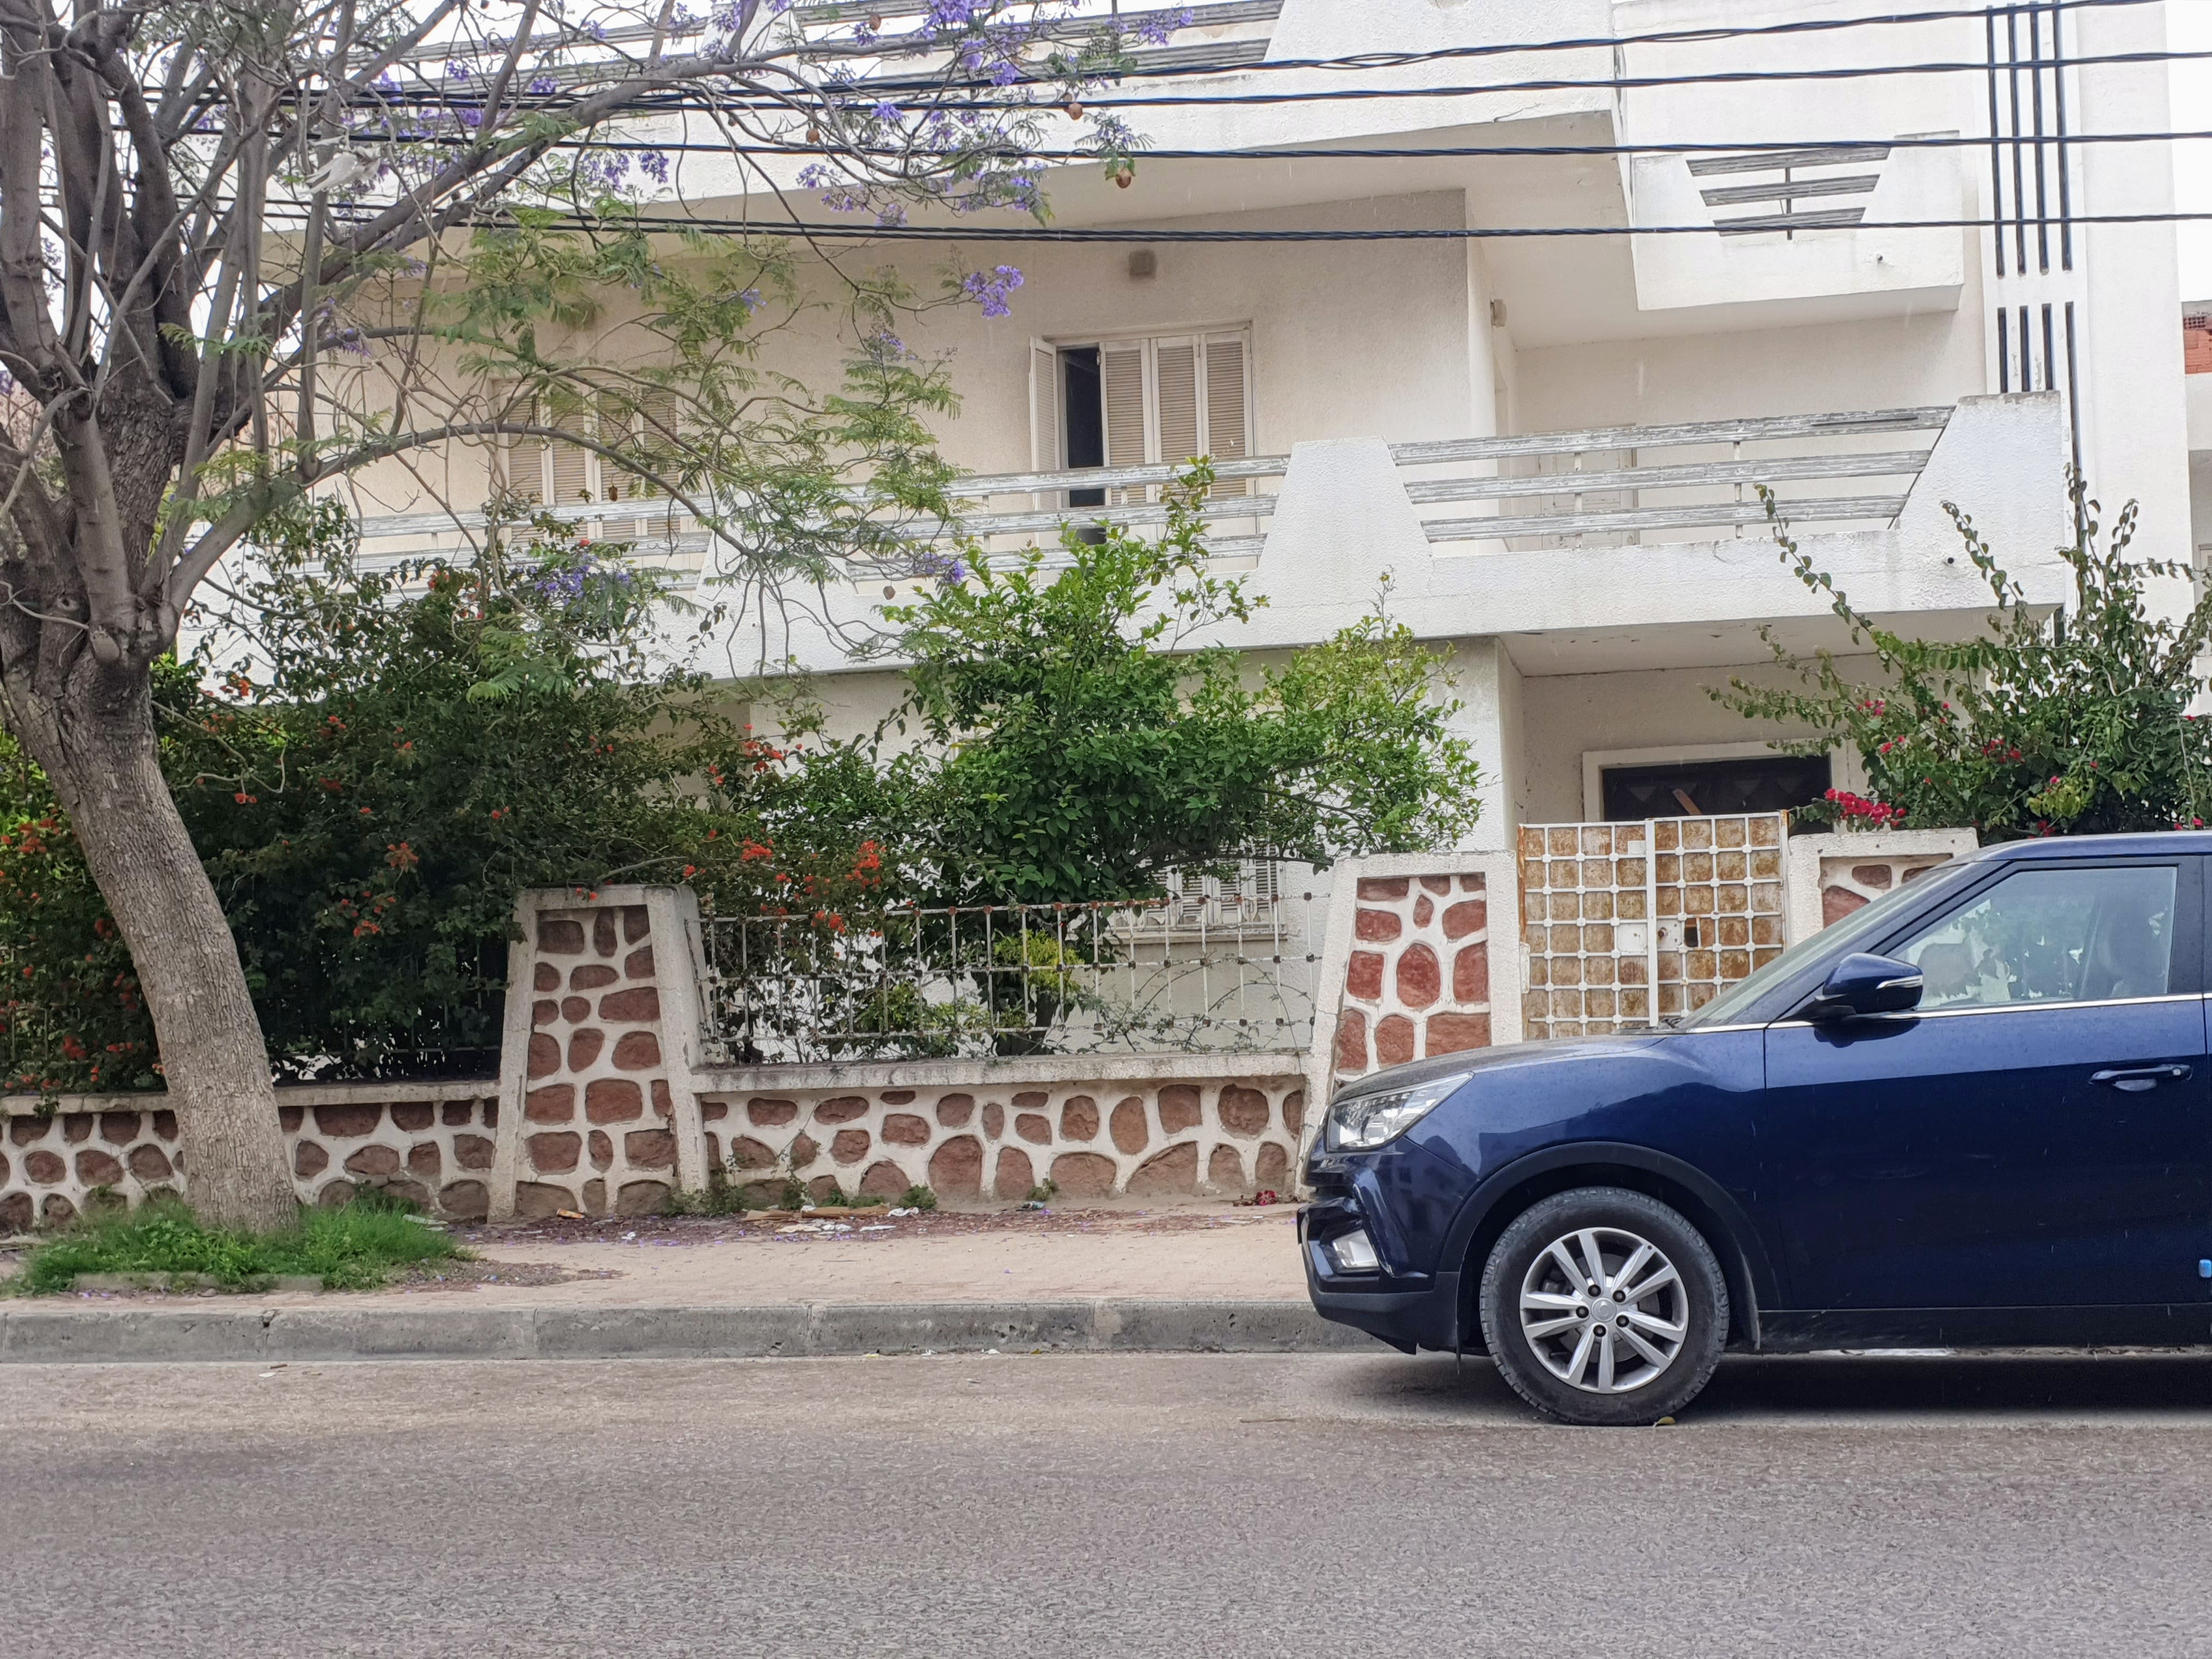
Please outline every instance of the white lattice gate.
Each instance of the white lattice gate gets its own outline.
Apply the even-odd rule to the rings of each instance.
[[[1686,1013],[1778,955],[1786,943],[1784,859],[1789,816],[1778,813],[1682,817],[1625,823],[1525,825],[1519,831],[1525,1034],[1529,1039],[1601,1034],[1650,1024],[1656,1017]]]

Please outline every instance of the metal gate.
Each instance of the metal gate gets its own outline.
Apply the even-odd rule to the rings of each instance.
[[[1519,831],[1524,1032],[1529,1039],[1602,1034],[1648,1025],[1658,1018],[1690,1012],[1779,954],[1786,942],[1784,863],[1787,813],[1680,817],[1622,823],[1523,825]]]

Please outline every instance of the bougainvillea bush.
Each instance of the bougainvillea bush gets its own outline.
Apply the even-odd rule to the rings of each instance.
[[[2069,486],[2079,532],[2075,544],[2058,550],[2073,577],[2072,601],[2057,610],[2033,605],[1961,511],[1947,504],[1970,561],[1989,586],[1994,605],[1981,635],[1960,642],[1910,639],[1871,623],[1803,553],[1777,518],[1781,556],[1850,629],[1853,643],[1871,652],[1880,678],[1863,684],[1844,675],[1830,653],[1774,653],[1798,684],[1774,690],[1733,679],[1716,699],[1752,718],[1803,726],[1817,735],[1787,748],[1808,755],[1848,745],[1863,759],[1869,793],[1833,790],[1806,816],[1858,828],[1972,827],[1986,840],[2201,827],[2212,817],[2212,729],[2191,710],[2207,688],[2197,665],[2212,629],[2212,594],[2179,617],[2153,612],[2145,593],[2150,580],[2189,580],[2194,574],[2183,562],[2130,557],[2136,512],[2130,503],[2100,545],[2101,508],[2076,478]]]

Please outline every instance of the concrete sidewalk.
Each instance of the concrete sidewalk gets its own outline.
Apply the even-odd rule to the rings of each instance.
[[[411,1358],[762,1357],[983,1350],[1300,1352],[1371,1346],[1371,1340],[1320,1320],[1308,1304],[1295,1239],[1295,1209],[1200,1205],[1167,1210],[1115,1208],[885,1218],[881,1211],[836,1216],[590,1221],[462,1233],[480,1262],[372,1293],[234,1295],[94,1292],[0,1303],[0,1362],[235,1359],[269,1362]]]

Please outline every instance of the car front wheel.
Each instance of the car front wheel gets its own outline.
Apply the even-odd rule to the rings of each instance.
[[[1706,1386],[1724,1346],[1729,1316],[1725,1280],[1711,1248],[1684,1216],[1658,1200],[1629,1189],[1594,1187],[1571,1190],[1540,1200],[1509,1225],[1491,1252],[1480,1281],[1480,1319],[1486,1344],[1507,1382],[1536,1409],[1560,1421],[1589,1425],[1646,1425],[1680,1410]]]

